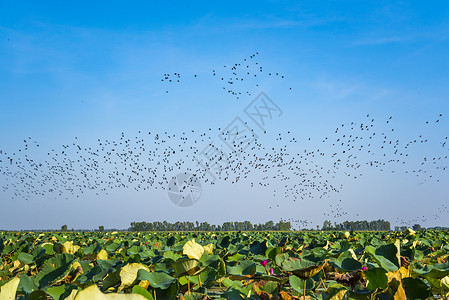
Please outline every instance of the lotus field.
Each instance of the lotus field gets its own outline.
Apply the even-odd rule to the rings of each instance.
[[[409,230],[404,232],[199,232],[192,233],[158,232],[52,232],[44,233],[0,232],[0,251],[2,261],[0,267],[0,299],[124,299],[264,299],[435,299],[448,297],[449,289],[449,232],[428,230],[416,232]]]

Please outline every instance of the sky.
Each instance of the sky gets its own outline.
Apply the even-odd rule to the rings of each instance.
[[[132,221],[206,221],[213,224],[248,220],[255,223],[290,219],[297,228],[314,228],[325,220],[335,222],[386,219],[396,226],[448,226],[449,145],[445,143],[449,134],[449,2],[436,0],[430,5],[421,1],[256,1],[159,2],[135,1],[128,3],[105,1],[67,3],[58,1],[0,1],[0,229],[59,229],[64,223],[70,228],[93,229],[99,227],[126,229]],[[172,178],[197,167],[195,159],[211,143],[234,158],[228,178],[199,179],[200,197],[194,196],[194,204],[184,207],[175,204],[177,198],[167,191]],[[219,137],[224,128],[232,128],[241,120],[258,138],[237,154]],[[272,166],[265,171],[249,163],[250,158],[270,157]],[[136,161],[154,171],[140,174],[126,165]],[[124,150],[126,139],[138,146],[132,154]],[[167,146],[177,153],[164,161]],[[138,184],[151,177],[158,178],[154,184]],[[293,164],[279,165],[277,158],[286,162],[295,157]],[[109,153],[123,151],[129,159]],[[80,185],[72,191],[66,187],[73,182]],[[252,115],[257,106],[264,115]],[[237,183],[231,179],[241,175]]]

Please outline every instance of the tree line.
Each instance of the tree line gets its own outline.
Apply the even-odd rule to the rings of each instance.
[[[335,221],[333,226],[330,220],[325,220],[321,229],[325,231],[333,230],[340,231],[344,230],[347,231],[389,231],[391,226],[390,222],[382,219],[378,219],[380,220],[366,221],[367,220],[361,221],[346,221],[342,223],[338,224]]]
[[[161,222],[156,221],[152,222],[131,222],[129,231],[291,231],[291,223],[282,221],[275,223],[273,221],[269,221],[263,224],[253,224],[249,221],[239,222],[225,222],[221,225],[210,224],[207,222],[191,222],[187,221],[172,223],[165,221]]]
[[[0,230],[1,231],[20,231],[25,232],[29,231],[38,232],[94,232],[127,231],[289,231],[293,230],[290,222],[279,221],[277,224],[271,221],[265,223],[253,224],[249,221],[239,222],[225,222],[221,225],[210,224],[207,222],[192,222],[186,221],[182,222],[170,223],[166,221],[161,222],[157,221],[153,222],[131,222],[129,229],[117,229],[113,228],[105,229],[104,225],[96,229],[69,229],[67,225],[63,225],[60,230],[51,229],[13,230]],[[337,224],[335,221],[333,225],[330,220],[325,220],[322,227],[317,226],[316,229],[299,229],[302,231],[314,231],[318,230],[329,231],[391,231],[391,225],[389,221],[381,219],[370,221],[347,221]],[[404,231],[409,228],[406,226],[395,226],[394,231]],[[412,229],[416,231],[425,229],[419,224],[413,224]],[[427,229],[444,230],[449,229],[446,227],[432,227]]]

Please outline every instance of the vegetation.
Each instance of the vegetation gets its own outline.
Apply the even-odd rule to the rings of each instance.
[[[170,223],[165,221],[161,222],[156,221],[151,223],[147,222],[132,222],[129,231],[174,231],[178,232],[183,231],[291,231],[291,223],[281,221],[275,224],[273,221],[269,221],[264,224],[253,224],[249,221],[239,222],[226,222],[221,225],[212,225],[207,222],[182,222]]]
[[[403,232],[353,232],[331,231],[303,232],[107,232],[50,232],[46,233],[0,232],[0,299],[68,299],[73,300],[102,299],[113,292],[116,298],[124,300],[212,299],[425,299],[434,297],[441,298],[449,297],[449,231],[422,230],[417,232],[410,229]]]
[[[326,220],[323,225],[322,230],[333,230],[356,231],[390,231],[390,222],[379,219],[380,220],[374,221],[346,221],[340,224],[334,223],[334,227],[330,221]]]

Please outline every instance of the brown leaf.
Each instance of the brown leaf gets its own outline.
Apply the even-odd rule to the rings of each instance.
[[[262,300],[274,300],[275,298],[270,294],[266,292],[261,290],[260,287],[262,287],[268,282],[264,280],[260,280],[256,282],[255,282],[252,288],[252,289],[257,295]]]
[[[206,295],[204,295],[204,297],[200,300],[211,300],[211,298]],[[181,300],[185,300],[186,298],[182,295],[181,294],[179,299]]]
[[[401,267],[405,267],[406,268],[410,265],[410,261],[407,257],[403,256],[400,257]]]
[[[336,280],[337,282],[346,286],[351,286],[351,288],[354,288],[357,283],[362,279],[363,275],[363,270],[359,269],[346,274],[333,272],[329,274],[329,278],[332,279]]]
[[[279,299],[282,300],[298,300],[302,298],[295,296],[294,296],[285,291],[281,291],[279,295]],[[309,297],[308,295],[307,297]]]

